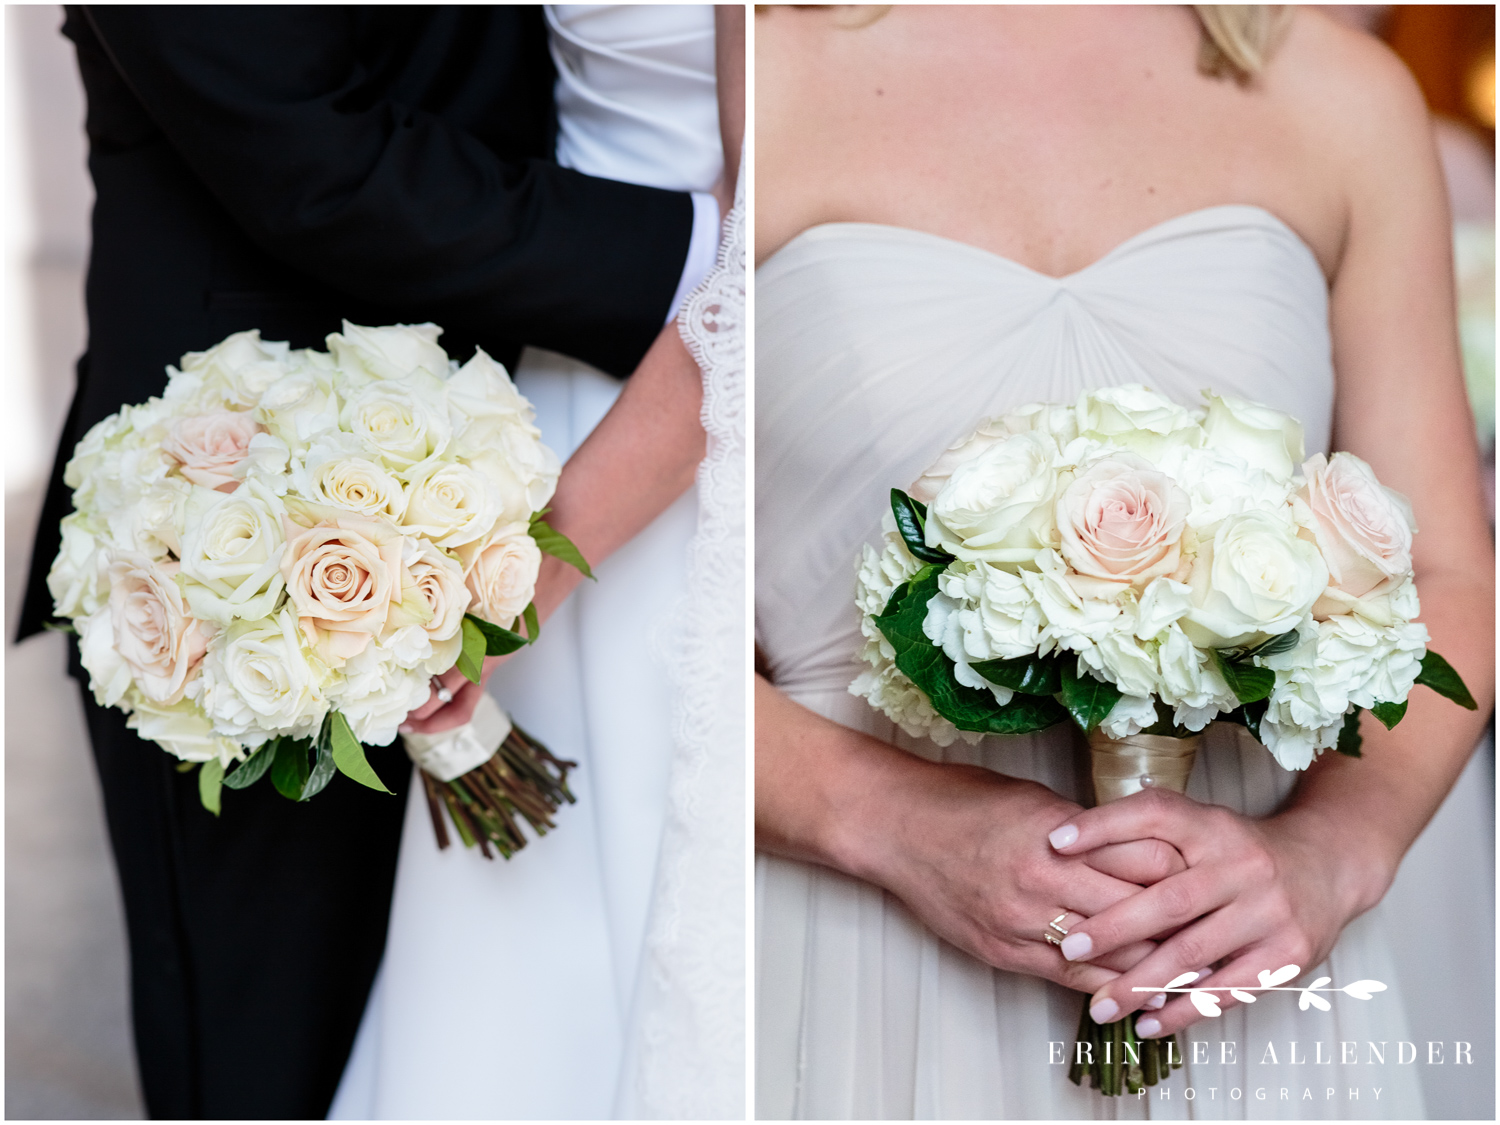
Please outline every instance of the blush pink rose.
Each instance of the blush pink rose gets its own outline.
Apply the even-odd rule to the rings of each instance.
[[[1145,459],[1131,453],[1116,453],[1094,463],[1061,492],[1055,506],[1061,554],[1077,573],[1104,580],[1142,584],[1179,568],[1182,536],[1191,499],[1170,477],[1153,469]]]
[[[472,596],[471,611],[486,620],[506,628],[513,628],[516,620],[532,600],[541,562],[541,554],[523,521],[498,526],[486,539],[456,550],[464,567],[467,588]]]
[[[1313,534],[1329,569],[1329,592],[1314,608],[1314,616],[1322,617],[1347,611],[1354,601],[1376,592],[1388,582],[1404,578],[1412,569],[1411,549],[1414,526],[1409,504],[1403,496],[1381,485],[1368,464],[1353,454],[1338,452],[1329,459],[1318,453],[1302,465],[1306,484],[1299,494],[1314,516]]]
[[[142,553],[114,553],[105,571],[110,588],[109,613],[116,651],[130,668],[138,688],[153,702],[170,706],[182,699],[187,685],[197,673],[207,646],[207,638],[198,621],[188,612],[181,589],[174,579],[178,563],[152,561]]]
[[[211,413],[180,418],[174,422],[163,444],[164,450],[180,463],[182,475],[195,484],[231,493],[240,483],[233,470],[247,459],[251,439],[265,429],[255,422],[248,411],[217,411]]]
[[[399,604],[403,589],[403,537],[389,522],[342,516],[303,530],[289,524],[280,569],[300,624],[311,645],[326,659],[338,664],[360,653],[385,630],[393,604]]]

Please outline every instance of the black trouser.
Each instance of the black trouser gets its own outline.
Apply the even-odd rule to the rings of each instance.
[[[326,1115],[353,1042],[383,950],[410,769],[400,745],[366,749],[371,764],[397,796],[378,793],[339,775],[309,803],[287,801],[264,778],[243,791],[223,789],[220,818],[201,808],[196,773],[178,773],[176,759],[128,729],[119,710],[99,708],[85,688],[84,701],[123,898],[129,940],[134,1034],[147,1111],[154,1118],[320,1119]]]

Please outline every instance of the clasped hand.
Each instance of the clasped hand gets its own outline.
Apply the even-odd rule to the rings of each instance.
[[[1090,1009],[1101,1023],[1145,1010],[1137,1025],[1143,1037],[1167,1036],[1201,1018],[1186,995],[1155,991],[1186,972],[1213,973],[1213,987],[1256,986],[1258,973],[1291,964],[1310,969],[1326,956],[1344,925],[1365,907],[1322,823],[1295,810],[1260,821],[1167,791],[1151,789],[1088,811],[1043,786],[976,767],[930,764],[918,793],[906,789],[898,805],[863,820],[880,829],[863,834],[853,872],[889,889],[943,938],[996,967],[1042,977],[1093,995]],[[1049,921],[1066,913],[1062,948],[1044,941]],[[1236,1003],[1226,992],[1215,994],[1225,1008]]]

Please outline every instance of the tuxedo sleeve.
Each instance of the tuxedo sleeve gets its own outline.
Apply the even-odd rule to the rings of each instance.
[[[628,374],[660,330],[681,281],[695,222],[690,195],[589,177],[541,159],[504,159],[474,136],[434,115],[367,92],[377,86],[356,57],[350,8],[186,5],[165,7],[96,6],[85,15],[116,70],[162,135],[251,239],[277,260],[357,299],[482,325],[491,333],[570,354],[618,375]]]

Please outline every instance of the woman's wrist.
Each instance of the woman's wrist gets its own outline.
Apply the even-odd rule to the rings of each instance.
[[[1341,914],[1351,919],[1373,908],[1384,896],[1395,877],[1402,851],[1381,832],[1378,825],[1363,825],[1345,808],[1329,808],[1322,802],[1305,801],[1293,804],[1270,819],[1266,824],[1277,834],[1296,844],[1294,862],[1320,863],[1327,874],[1323,882]]]

